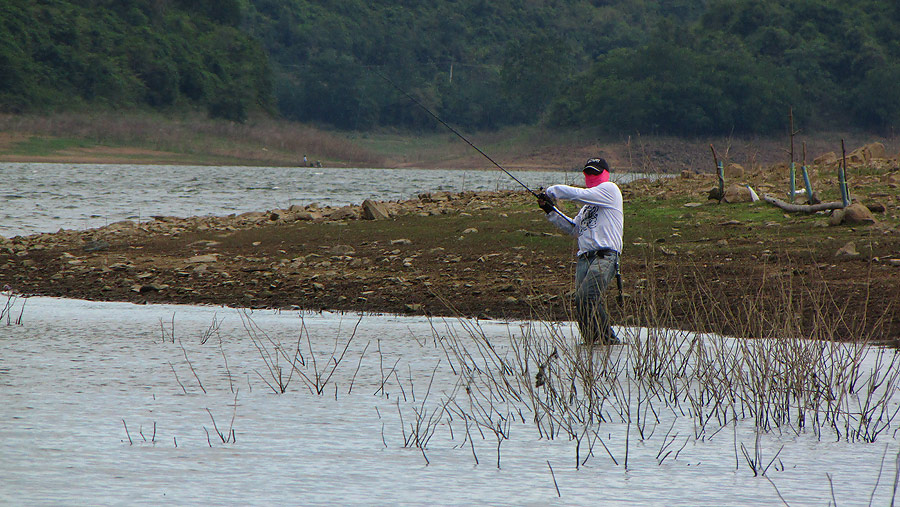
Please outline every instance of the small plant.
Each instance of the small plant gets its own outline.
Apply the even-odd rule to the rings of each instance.
[[[3,291],[7,297],[5,303],[0,308],[0,323],[5,319],[7,327],[13,324],[18,325],[22,325],[22,321],[25,305],[27,302],[27,296],[22,296],[14,292],[9,285],[4,285]],[[14,312],[14,306],[20,298],[22,301],[22,305],[19,310],[17,318],[12,321],[12,316]]]
[[[272,338],[254,322],[248,313],[245,311],[240,314],[244,327],[266,366],[267,376],[256,370],[257,375],[277,394],[283,394],[296,374],[313,394],[322,395],[347,353],[362,320],[362,315],[357,321],[349,338],[340,346],[340,338],[335,339],[335,345],[328,360],[320,367],[317,352],[313,350],[312,340],[302,315],[300,317],[301,325],[297,340],[290,349],[286,349],[279,340]],[[305,340],[306,355],[301,347]]]
[[[236,442],[236,434],[234,428],[234,423],[237,407],[237,403],[239,388],[235,393],[233,404],[233,411],[229,427],[227,430],[223,431],[218,428],[214,416],[208,407],[206,410],[210,417],[216,434],[223,444],[234,443]],[[208,429],[204,427],[207,437],[208,446],[212,447],[212,443]]]
[[[514,420],[530,421],[544,439],[566,438],[573,443],[576,468],[602,453],[615,465],[627,467],[633,439],[646,444],[661,434],[657,464],[678,459],[689,442],[710,440],[729,427],[735,428],[735,459],[738,467],[741,459],[756,477],[784,468],[779,451],[764,457],[762,440],[768,433],[810,433],[820,440],[830,434],[839,441],[871,443],[895,426],[899,410],[894,395],[900,386],[900,356],[887,349],[873,347],[858,327],[859,342],[831,341],[848,322],[823,311],[814,314],[817,329],[812,336],[803,336],[805,326],[796,325],[803,317],[795,306],[799,289],[788,280],[781,288],[784,308],[780,320],[772,320],[769,313],[757,311],[763,300],[750,296],[744,299],[744,306],[720,305],[718,288],[699,277],[691,281],[709,304],[692,307],[686,327],[732,331],[738,336],[758,336],[758,339],[730,338],[720,334],[699,334],[666,327],[681,302],[656,287],[628,299],[622,311],[659,324],[645,328],[620,328],[624,346],[584,347],[564,327],[539,319],[520,325],[520,332],[501,345],[491,340],[475,322],[460,319],[460,332],[439,333],[432,324],[435,346],[441,348],[459,382],[445,406],[451,419],[464,421],[467,439],[477,463],[478,459],[470,439],[475,434],[497,442],[498,467],[502,441],[508,438]],[[756,437],[751,447],[737,440],[737,427],[751,422]],[[605,434],[609,423],[622,429],[622,450],[616,451]],[[819,309],[831,303],[826,295],[806,291],[804,303]],[[688,435],[673,431],[678,421],[687,418],[693,431]],[[662,423],[668,431],[656,431]]]

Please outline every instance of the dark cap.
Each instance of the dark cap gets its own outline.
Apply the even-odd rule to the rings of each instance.
[[[611,172],[608,164],[605,159],[601,158],[590,158],[586,163],[583,170],[584,172],[591,173],[600,174],[604,170]]]

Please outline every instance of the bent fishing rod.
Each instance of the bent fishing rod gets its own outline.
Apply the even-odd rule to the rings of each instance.
[[[538,199],[539,195],[519,179],[508,171],[470,141],[453,127],[447,123],[409,93],[394,82],[381,72],[373,67],[369,68],[402,94],[427,113],[433,118],[445,127],[475,150],[520,185],[527,191]],[[558,213],[562,214],[557,210]]]
[[[540,194],[537,193],[503,167],[475,145],[453,127],[447,123],[404,89],[374,67],[368,67],[375,73],[437,121],[466,143],[520,185],[533,196],[540,199]],[[619,271],[618,260],[616,263],[616,276],[619,294],[617,299],[620,304],[624,304],[624,299],[621,275]],[[557,208],[555,204],[552,203],[553,211],[570,223],[574,224],[574,222]]]

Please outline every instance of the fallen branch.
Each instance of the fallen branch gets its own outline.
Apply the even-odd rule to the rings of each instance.
[[[830,202],[808,205],[792,204],[767,194],[763,194],[762,199],[767,202],[786,211],[793,212],[814,213],[820,211],[839,209],[845,208],[842,202]]]

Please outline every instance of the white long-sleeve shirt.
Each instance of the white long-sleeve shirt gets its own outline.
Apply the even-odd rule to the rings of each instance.
[[[583,206],[574,220],[560,213],[552,212],[547,215],[549,221],[564,231],[576,237],[578,245],[578,255],[600,249],[612,249],[621,254],[623,243],[622,239],[624,222],[623,199],[620,189],[614,182],[606,182],[588,189],[556,184],[546,189],[545,193],[553,200],[563,199],[581,203]]]

